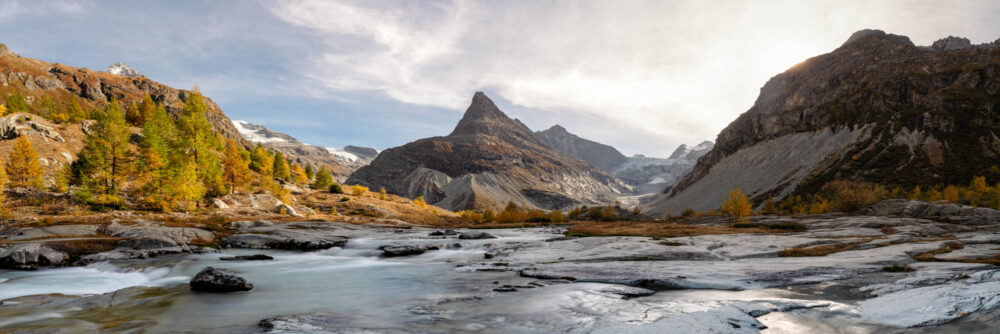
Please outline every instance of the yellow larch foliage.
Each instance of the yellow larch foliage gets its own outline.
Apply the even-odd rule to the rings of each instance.
[[[224,179],[231,194],[236,192],[236,190],[244,188],[250,181],[252,174],[249,167],[249,159],[244,155],[243,148],[236,143],[233,139],[228,139],[226,143],[226,149],[223,164]]]
[[[291,168],[291,175],[294,182],[301,185],[308,185],[309,180],[304,168],[297,162],[294,162]]]
[[[43,174],[36,151],[32,147],[31,143],[26,136],[20,136],[15,142],[6,165],[6,172],[8,176],[11,187],[31,187],[40,189],[43,184],[42,174]]]
[[[738,188],[736,188],[729,192],[729,199],[724,202],[722,206],[722,211],[733,217],[735,221],[742,221],[746,219],[746,217],[750,215],[752,210],[752,205],[744,193]]]

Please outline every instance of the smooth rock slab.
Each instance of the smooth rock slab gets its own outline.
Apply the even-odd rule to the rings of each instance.
[[[195,291],[219,293],[227,292],[246,291],[252,290],[254,286],[243,278],[227,271],[210,267],[206,267],[191,279],[190,284],[191,290]]]
[[[488,233],[482,232],[467,232],[459,234],[459,239],[477,240],[482,239],[494,239],[497,237]]]
[[[862,318],[871,322],[900,327],[912,327],[942,324],[974,312],[993,309],[1000,306],[1000,280],[981,283],[954,282],[946,284],[911,289],[887,294],[860,302]]]

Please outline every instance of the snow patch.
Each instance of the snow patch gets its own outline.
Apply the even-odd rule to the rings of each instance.
[[[356,155],[352,153],[346,151],[342,148],[330,147],[325,147],[326,150],[335,156],[347,160],[351,162],[357,162],[361,158]]]
[[[232,122],[234,126],[238,131],[246,140],[257,143],[264,143],[287,142],[287,140],[280,138],[267,136],[263,131],[266,130],[262,127],[242,120],[233,120]]]

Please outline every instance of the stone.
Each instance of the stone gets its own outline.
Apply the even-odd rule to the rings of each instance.
[[[384,257],[398,257],[418,255],[422,254],[430,250],[437,250],[440,248],[437,246],[428,246],[406,245],[387,245],[379,247],[383,252],[382,255]]]
[[[4,117],[0,117],[0,139],[13,139],[22,136],[33,134],[58,142],[65,142],[65,140],[54,127],[51,123],[39,117],[25,113],[16,113]]]
[[[23,243],[19,244],[14,244],[8,248],[4,249],[0,249],[0,268],[24,270],[34,270],[47,267],[64,265],[68,258],[67,254],[53,249],[40,243]]]
[[[302,215],[298,213],[297,212],[294,208],[287,204],[283,203],[281,203],[272,210],[277,213],[286,214],[290,216],[298,217],[302,217]]]
[[[229,205],[227,204],[223,200],[218,198],[214,198],[212,201],[213,208],[214,207],[218,209],[229,209]]]
[[[447,236],[456,235],[460,234],[456,231],[449,229],[448,229],[441,231],[442,230],[432,232],[427,235],[431,236]]]
[[[226,257],[220,257],[220,260],[225,261],[252,261],[269,260],[273,260],[273,257],[265,254],[255,254],[253,255],[242,255]]]
[[[190,290],[204,292],[220,293],[242,291],[250,291],[255,287],[243,278],[227,271],[210,267],[206,267],[191,279],[190,284]]]
[[[497,237],[485,232],[464,232],[459,235],[459,239],[477,240],[478,239],[493,239],[497,238]]]

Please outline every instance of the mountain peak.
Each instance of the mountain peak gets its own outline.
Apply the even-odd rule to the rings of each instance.
[[[0,56],[10,55],[13,54],[7,47],[5,44],[1,43],[0,44]]]
[[[128,77],[144,77],[141,73],[131,67],[127,65],[122,62],[117,62],[108,67],[108,72],[112,74]]]
[[[450,135],[471,135],[482,134],[505,135],[511,132],[523,132],[530,136],[531,132],[524,124],[507,116],[495,105],[493,101],[482,92],[476,92],[472,99],[471,103],[464,115]]]
[[[842,44],[840,48],[844,48],[848,46],[856,45],[873,46],[892,46],[915,47],[914,45],[907,36],[898,35],[885,33],[884,31],[875,29],[864,29],[856,32],[851,35],[846,42]]]
[[[931,49],[938,51],[942,51],[962,49],[964,48],[971,47],[972,45],[969,39],[961,37],[949,36],[948,37],[940,39],[936,41],[931,45]]]

